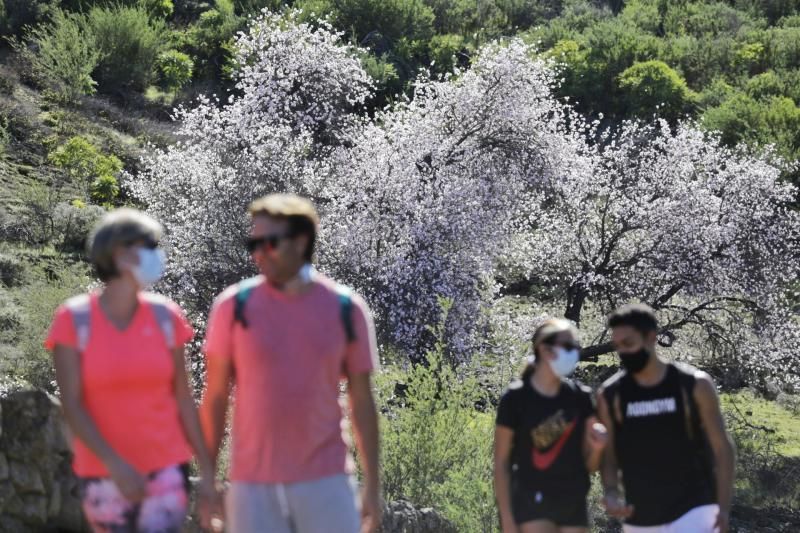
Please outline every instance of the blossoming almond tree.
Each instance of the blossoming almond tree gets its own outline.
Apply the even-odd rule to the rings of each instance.
[[[626,301],[644,301],[659,311],[663,329],[660,343],[670,346],[681,328],[692,326],[703,331],[707,348],[726,362],[746,356],[756,362],[759,349],[743,340],[740,328],[754,333],[783,330],[787,341],[795,334],[788,289],[800,273],[800,216],[788,207],[795,193],[790,185],[780,183],[781,162],[767,154],[758,158],[741,149],[731,150],[689,125],[681,125],[673,133],[665,123],[648,126],[626,123],[618,136],[607,139],[595,162],[593,174],[570,174],[560,181],[548,181],[540,187],[534,209],[516,222],[516,255],[527,270],[525,285],[548,286],[549,297],[563,302],[564,316],[580,324],[587,303],[605,314]],[[604,331],[595,332],[595,345],[584,351],[587,357],[612,351]],[[777,359],[774,346],[763,357]],[[800,345],[790,341],[787,348],[796,350]]]
[[[390,340],[412,354],[421,353],[431,340],[425,326],[436,322],[439,312],[437,297],[444,296],[455,302],[447,321],[449,347],[455,356],[467,354],[482,343],[475,335],[483,330],[481,309],[496,293],[495,273],[499,258],[508,250],[512,217],[528,208],[522,200],[544,180],[560,181],[568,172],[582,172],[579,152],[586,149],[580,133],[567,131],[568,118],[579,119],[551,96],[552,72],[543,62],[531,59],[532,50],[517,40],[506,46],[490,45],[478,55],[471,69],[446,80],[419,79],[412,99],[385,111],[353,137],[351,146],[338,148],[329,161],[331,177],[326,193],[331,202],[326,209],[322,263],[364,290],[381,313]]]
[[[194,108],[177,110],[183,141],[165,150],[154,150],[145,160],[145,171],[128,179],[131,190],[167,227],[171,275],[164,287],[197,314],[203,314],[216,292],[252,271],[241,244],[246,231],[245,205],[257,196],[274,191],[292,191],[311,196],[321,209],[322,225],[318,252],[320,267],[363,293],[376,311],[382,339],[404,350],[412,358],[430,344],[426,326],[437,322],[439,295],[453,300],[446,329],[453,356],[460,359],[482,346],[489,325],[481,311],[499,294],[535,286],[542,302],[559,303],[566,317],[580,323],[588,305],[604,312],[628,300],[646,300],[659,310],[665,327],[661,343],[669,345],[681,328],[701,328],[709,345],[761,368],[767,359],[756,348],[765,333],[790,365],[797,365],[797,343],[785,291],[798,275],[798,216],[786,208],[793,192],[779,181],[780,161],[724,148],[688,124],[671,132],[666,125],[623,124],[613,136],[600,133],[552,95],[555,73],[517,39],[485,47],[469,69],[438,81],[421,76],[411,97],[367,118],[359,112],[373,89],[355,54],[329,26],[300,24],[295,13],[284,17],[264,13],[237,41],[238,94],[224,103],[204,98]],[[609,350],[603,331],[595,331],[594,355]]]
[[[235,59],[239,67],[238,94],[223,103],[214,98],[201,98],[194,108],[176,110],[182,141],[164,150],[154,149],[144,160],[144,172],[127,178],[129,188],[167,227],[170,262],[166,288],[197,314],[202,314],[220,289],[253,271],[243,245],[247,229],[246,206],[256,197],[275,191],[293,191],[314,196],[319,189],[317,181],[323,176],[315,170],[327,147],[338,143],[347,130],[362,120],[354,112],[370,94],[371,82],[350,48],[340,43],[338,35],[324,22],[316,29],[296,22],[296,13],[285,19],[273,14],[264,14],[253,22],[250,32],[237,37]]]

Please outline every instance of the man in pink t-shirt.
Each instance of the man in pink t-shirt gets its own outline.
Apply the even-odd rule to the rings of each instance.
[[[222,440],[231,385],[235,384],[230,471],[231,485],[226,498],[227,530],[238,533],[269,531],[275,533],[351,533],[376,531],[380,519],[377,416],[371,389],[371,373],[376,366],[377,352],[373,323],[365,303],[310,266],[319,219],[311,202],[293,195],[269,195],[250,204],[252,226],[247,246],[262,275],[227,288],[215,301],[210,313],[204,349],[207,361],[207,387],[201,411],[206,438],[215,461]],[[360,502],[356,499],[339,386],[344,378],[346,382],[364,481]]]

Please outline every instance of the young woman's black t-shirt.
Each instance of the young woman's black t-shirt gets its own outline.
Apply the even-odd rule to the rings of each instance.
[[[547,397],[537,392],[529,382],[517,381],[511,384],[499,402],[496,423],[514,430],[511,455],[512,505],[516,522],[521,523],[538,519],[548,519],[561,526],[586,526],[586,499],[590,484],[583,453],[583,444],[586,419],[595,413],[590,389],[569,380],[564,380],[556,397]]]

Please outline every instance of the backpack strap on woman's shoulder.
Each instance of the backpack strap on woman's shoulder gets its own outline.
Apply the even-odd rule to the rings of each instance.
[[[161,332],[166,342],[167,346],[171,349],[175,348],[175,336],[173,318],[173,314],[168,306],[168,301],[166,297],[152,293],[142,293],[143,300],[150,306],[152,311]]]
[[[72,318],[74,328],[76,332],[77,348],[79,352],[83,352],[88,344],[91,329],[90,320],[91,315],[90,298],[90,294],[83,294],[71,298],[66,301],[64,305],[69,311]]]

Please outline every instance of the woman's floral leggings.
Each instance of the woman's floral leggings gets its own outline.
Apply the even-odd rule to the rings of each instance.
[[[176,465],[152,473],[147,476],[146,497],[140,502],[134,504],[125,498],[110,478],[80,478],[82,509],[94,533],[180,533],[188,511],[188,465]]]

